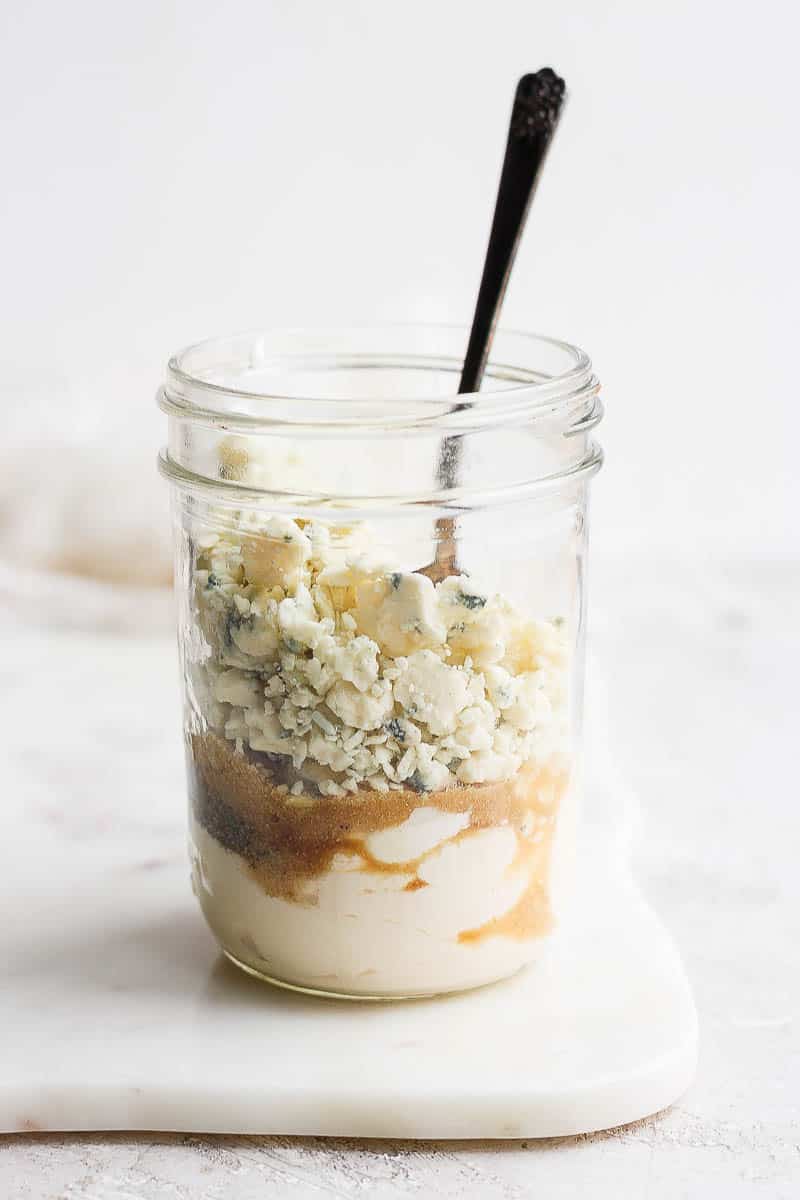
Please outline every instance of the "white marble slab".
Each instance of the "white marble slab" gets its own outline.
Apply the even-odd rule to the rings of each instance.
[[[0,902],[5,916],[0,936],[6,983],[0,994],[0,1130],[130,1129],[447,1138],[547,1136],[616,1126],[668,1106],[690,1084],[697,1053],[694,1004],[676,952],[664,929],[642,900],[627,870],[630,804],[595,757],[590,851],[583,859],[586,890],[561,941],[542,964],[506,984],[446,1000],[385,1005],[317,1001],[270,989],[227,966],[205,929],[189,888],[184,849],[184,810],[175,655],[168,641],[132,642],[81,635],[20,636],[3,647],[3,722],[9,735],[1,834]]]

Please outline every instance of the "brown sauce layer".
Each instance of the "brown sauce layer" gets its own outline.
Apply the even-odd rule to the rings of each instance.
[[[418,808],[435,807],[444,812],[469,813],[469,825],[448,841],[457,842],[486,827],[511,826],[517,835],[517,854],[508,871],[512,876],[523,872],[530,881],[519,902],[504,915],[476,929],[463,931],[458,940],[471,944],[492,936],[533,937],[551,927],[548,875],[557,810],[568,781],[568,775],[526,765],[514,778],[495,783],[455,787],[427,794],[406,789],[381,792],[366,788],[339,797],[289,796],[269,764],[236,752],[232,743],[212,733],[192,736],[188,756],[194,817],[214,839],[246,861],[251,873],[268,895],[308,904],[316,902],[312,883],[329,869],[338,854],[358,861],[358,870],[407,877],[404,891],[412,892],[428,886],[417,873],[428,852],[409,862],[387,863],[371,855],[364,841],[370,834],[400,825]],[[478,882],[465,880],[465,888]]]

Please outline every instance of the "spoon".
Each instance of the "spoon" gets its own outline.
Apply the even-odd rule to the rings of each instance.
[[[510,120],[506,149],[486,256],[458,392],[473,394],[479,392],[500,310],[531,201],[565,98],[565,82],[549,67],[535,73],[523,75],[517,86]],[[457,559],[456,518],[443,517],[436,520],[436,547],[434,561],[418,571],[436,583],[461,572]],[[449,435],[441,443],[436,480],[444,491],[458,487],[462,456],[462,435]],[[456,404],[452,411],[457,412],[472,407],[474,400]]]

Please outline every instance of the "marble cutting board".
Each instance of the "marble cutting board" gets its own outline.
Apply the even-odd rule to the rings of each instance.
[[[674,1101],[689,1086],[696,1065],[697,1025],[692,996],[675,947],[635,885],[629,866],[635,806],[614,777],[604,738],[593,738],[585,833],[580,853],[582,887],[561,938],[544,961],[511,981],[458,997],[388,1005],[319,1001],[268,988],[226,964],[203,924],[188,883],[175,652],[171,642],[28,632],[2,637],[2,710],[7,737],[6,788],[2,812],[0,959],[6,970],[0,997],[0,1130],[164,1130],[421,1138],[495,1138],[553,1136],[611,1127],[653,1113]]]

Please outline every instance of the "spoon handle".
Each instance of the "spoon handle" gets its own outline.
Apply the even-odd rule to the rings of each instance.
[[[565,82],[549,67],[538,72],[523,76],[518,83],[513,103],[506,149],[489,241],[466,354],[459,385],[459,394],[479,392],[497,320],[521,235],[539,176],[565,100]],[[435,561],[420,570],[436,583],[459,572],[456,519],[450,516],[438,518],[435,524]],[[437,467],[437,481],[442,489],[458,488],[461,473],[462,437],[456,434],[445,437],[441,442]],[[472,400],[454,406],[454,412],[472,407]]]
[[[479,390],[500,309],[531,201],[565,98],[565,83],[548,67],[536,73],[523,76],[518,83],[512,109],[505,155],[488,246],[465,359],[459,386],[459,393],[475,392]]]

